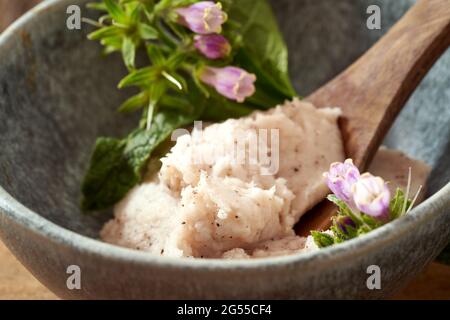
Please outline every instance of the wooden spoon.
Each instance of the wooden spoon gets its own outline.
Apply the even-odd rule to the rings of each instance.
[[[352,158],[354,162],[361,170],[365,170],[379,147],[384,137],[398,114],[418,85],[436,61],[450,45],[450,0],[421,0],[409,10],[401,20],[361,58],[334,79],[316,91],[306,99],[319,107],[337,106],[342,109],[343,115],[339,123],[343,138],[347,158]],[[330,219],[335,213],[335,207],[325,200],[303,217],[297,227],[297,234],[306,235],[312,230],[325,230],[332,224]]]

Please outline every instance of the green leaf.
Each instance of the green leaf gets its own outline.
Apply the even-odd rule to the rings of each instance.
[[[229,14],[230,18],[241,26],[237,31],[242,34],[242,46],[235,58],[236,62],[247,70],[256,74],[258,78],[257,85],[267,89],[274,90],[279,95],[285,98],[291,98],[296,95],[289,78],[288,67],[288,51],[271,8],[267,0],[233,0],[229,8]]]
[[[188,6],[195,3],[199,1],[200,0],[162,0],[158,2],[155,7],[155,12],[159,13],[160,12],[168,9],[174,7],[179,7]]]
[[[122,49],[122,54],[124,62],[128,69],[132,70],[135,66],[136,47],[132,39],[128,37],[123,38]]]
[[[165,65],[168,69],[173,70],[177,69],[185,60],[187,56],[186,55],[185,53],[179,52],[175,52],[174,54],[170,56]]]
[[[151,130],[137,129],[126,138],[122,140],[107,138],[99,138],[96,143],[95,150],[91,159],[90,166],[82,184],[82,208],[86,211],[96,211],[106,209],[110,207],[122,199],[131,188],[141,181],[141,171],[142,171],[155,148],[168,138],[175,129],[190,124],[193,120],[191,115],[164,110],[161,110],[154,118]]]
[[[374,218],[370,216],[365,214],[361,214],[361,217],[365,224],[367,225],[373,230],[381,226],[384,223],[381,223]]]
[[[137,110],[147,104],[148,104],[148,100],[149,98],[147,93],[146,92],[142,92],[138,94],[133,96],[125,101],[120,107],[118,112],[127,113],[132,112]]]
[[[147,54],[153,64],[158,66],[162,66],[165,64],[166,60],[164,54],[159,46],[154,44],[149,44],[147,45],[146,46]]]
[[[256,75],[257,80],[255,84],[256,90],[255,94],[247,99],[246,101],[260,106],[260,108],[265,110],[282,103],[286,100],[289,100],[296,95],[287,95],[277,88],[280,84],[279,80],[276,80],[276,77],[272,77],[275,73],[270,74],[266,72],[264,65],[258,63],[253,54],[250,53],[244,49],[240,49],[235,56],[235,60],[239,66]],[[271,68],[267,65],[269,70]]]
[[[320,248],[322,248],[330,246],[334,244],[335,242],[334,238],[330,235],[326,233],[315,231],[311,231],[311,235],[313,238],[316,245]]]
[[[122,2],[122,4],[125,4],[125,11],[128,17],[128,20],[130,24],[137,24],[139,20],[141,11],[141,7],[138,1],[134,0],[136,1],[129,1],[126,3]]]
[[[120,82],[118,86],[119,88],[123,88],[129,86],[136,85],[136,86],[148,84],[150,82],[157,80],[161,73],[160,67],[155,66],[151,66],[153,67],[148,67],[133,71]]]
[[[102,55],[104,55],[105,56],[117,51],[121,50],[117,48],[112,46],[106,46],[102,51]]]
[[[164,95],[166,93],[167,89],[167,84],[163,81],[158,81],[154,83],[153,83],[149,91],[149,101],[156,105]]]
[[[141,0],[119,0],[120,4],[126,4],[139,2]]]
[[[191,70],[191,75],[196,86],[203,94],[206,98],[210,98],[211,95],[210,92],[207,87],[203,84],[201,80],[200,75],[203,65],[204,64],[199,64]]]
[[[168,94],[161,97],[160,102],[161,107],[166,108],[168,108],[174,110],[178,112],[187,112],[191,113],[195,110],[193,110],[194,106],[191,105],[187,99],[186,99],[182,96],[168,95]]]
[[[138,25],[139,33],[140,37],[144,40],[153,40],[158,38],[158,32],[156,29],[145,23],[139,23]]]
[[[89,3],[85,6],[89,9],[91,9],[101,11],[107,11],[107,7],[106,7],[105,3],[101,3],[93,2],[94,3]]]
[[[210,92],[210,99],[205,99],[202,92],[203,99],[208,104],[201,117],[201,120],[215,122],[219,122],[224,121],[231,118],[239,118],[248,115],[256,110],[247,104],[238,103],[227,99],[221,96],[215,92]]]
[[[82,190],[83,196],[81,205],[83,210],[100,210],[108,207],[121,199],[124,190],[128,190],[138,182],[138,177],[134,174],[134,170],[123,157],[123,152],[127,141],[109,138],[98,138],[96,144],[94,152],[91,159],[90,167],[84,179],[82,186]],[[109,174],[116,171],[113,181],[110,179]]]
[[[115,26],[108,26],[99,29],[89,34],[88,37],[89,40],[96,40],[114,37],[123,35],[123,31]]]
[[[158,13],[169,8],[172,4],[172,1],[174,0],[161,0],[156,4],[154,9],[155,13]]]
[[[108,37],[104,38],[101,40],[101,44],[107,47],[111,47],[115,49],[116,51],[122,49],[122,44],[123,40],[121,36],[115,36],[113,37]]]
[[[117,2],[116,0],[103,0],[107,10],[113,19],[117,22],[122,23],[127,21],[127,17],[126,13]]]
[[[393,198],[391,199],[389,207],[390,211],[390,219],[394,219],[398,218],[401,214],[405,198],[404,193],[400,188],[397,188],[396,192]]]
[[[360,236],[368,233],[372,231],[373,229],[369,227],[364,225],[365,226],[362,226],[358,229],[357,236]]]
[[[357,227],[361,226],[364,222],[353,212],[351,208],[349,208],[347,204],[343,201],[338,198],[335,195],[331,194],[327,196],[327,199],[339,207],[338,213],[345,216],[348,216],[356,223]]]

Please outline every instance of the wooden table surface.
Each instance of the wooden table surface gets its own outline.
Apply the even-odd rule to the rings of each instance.
[[[36,280],[15,258],[4,245],[0,242],[0,299],[57,299],[57,297]],[[432,264],[393,299],[445,299],[450,300],[450,267],[435,263]],[[10,23],[22,13],[40,1],[41,0],[0,0],[0,32]]]
[[[42,299],[49,300],[58,298],[35,279],[15,258],[4,245],[0,241],[0,300],[5,299]],[[425,271],[397,295],[392,299],[443,299],[450,300],[450,267],[435,263],[432,263]]]

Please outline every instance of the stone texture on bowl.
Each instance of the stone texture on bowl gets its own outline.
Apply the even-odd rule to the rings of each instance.
[[[95,240],[106,217],[83,215],[79,209],[79,187],[96,135],[122,135],[136,122],[134,117],[119,115],[114,111],[128,93],[116,90],[116,84],[125,73],[118,56],[101,58],[99,44],[85,40],[89,27],[84,26],[83,31],[70,31],[65,28],[66,9],[69,4],[89,2],[84,0],[52,0],[40,5],[1,36],[0,41],[0,193],[0,235],[7,245],[33,274],[58,295],[69,298],[380,298],[393,293],[434,258],[450,239],[450,185],[445,186],[450,179],[450,110],[448,106],[450,99],[450,56],[448,51],[438,62],[411,99],[388,136],[387,143],[429,163],[433,168],[429,191],[430,199],[421,205],[408,217],[384,227],[362,238],[316,253],[250,261],[185,260],[165,259],[105,244]],[[273,4],[290,48],[291,74],[299,93],[307,94],[341,71],[376,41],[407,9],[413,1],[340,1],[332,4],[327,0],[274,0]],[[383,13],[383,28],[380,32],[365,29],[366,9],[369,4],[379,4]],[[380,265],[382,272],[382,290],[369,291],[366,286],[366,267],[373,264]],[[77,264],[82,269],[82,290],[68,290],[66,286],[66,267]]]

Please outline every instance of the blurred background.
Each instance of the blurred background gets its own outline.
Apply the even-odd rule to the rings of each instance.
[[[0,242],[0,299],[58,299],[43,286],[18,262],[4,245]],[[392,299],[450,299],[450,267],[440,263],[434,262],[406,288]],[[10,24],[22,14],[43,0],[0,0],[0,34]]]

